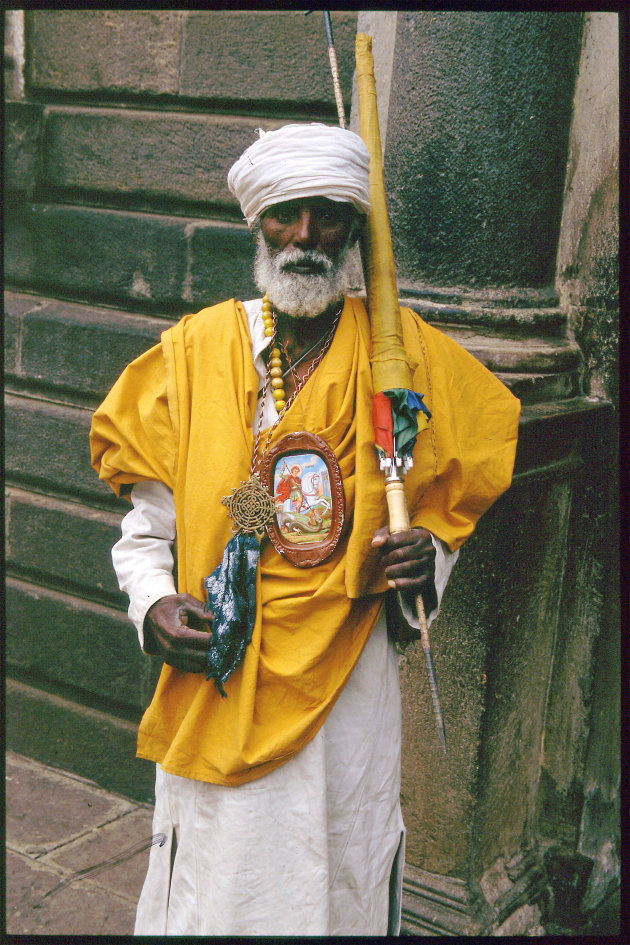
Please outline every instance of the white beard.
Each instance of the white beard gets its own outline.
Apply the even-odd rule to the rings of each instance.
[[[324,254],[312,250],[286,249],[272,256],[260,229],[256,235],[256,255],[254,265],[254,279],[259,290],[265,294],[277,310],[292,316],[311,318],[320,314],[336,301],[341,300],[352,284],[354,272],[353,260],[349,254],[350,242],[342,249],[336,261]],[[306,261],[318,263],[323,269],[322,274],[308,274],[285,271],[283,267],[288,263],[296,263]]]

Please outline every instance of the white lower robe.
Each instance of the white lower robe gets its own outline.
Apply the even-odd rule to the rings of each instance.
[[[135,935],[374,935],[399,934],[404,832],[399,800],[401,724],[397,653],[388,639],[383,612],[350,678],[322,728],[295,758],[260,778],[233,788],[170,775],[157,765],[154,834],[164,834],[167,842],[152,845],[149,867],[137,912]],[[171,491],[159,482],[136,483],[131,496],[134,507],[123,520],[121,539],[111,552],[120,585],[130,596],[129,614],[143,643],[142,625],[147,609],[162,596],[174,593],[172,546],[175,535],[175,516]],[[263,379],[262,351],[266,344],[258,300],[244,304],[249,317],[254,363]],[[434,619],[456,557],[435,537],[438,607],[428,617]],[[263,423],[274,422],[270,397],[263,407]]]

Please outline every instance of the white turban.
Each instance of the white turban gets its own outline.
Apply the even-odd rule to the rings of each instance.
[[[230,169],[227,179],[229,189],[239,202],[250,228],[265,210],[276,203],[301,198],[320,196],[336,201],[350,202],[361,213],[369,213],[369,151],[360,136],[346,129],[317,123],[286,125],[274,131],[266,132],[259,130],[260,138],[249,147]]]

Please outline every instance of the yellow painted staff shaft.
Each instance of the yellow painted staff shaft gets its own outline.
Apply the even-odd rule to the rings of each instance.
[[[371,206],[365,235],[366,286],[372,331],[372,374],[375,393],[394,388],[412,389],[412,373],[404,347],[399,309],[392,244],[388,220],[381,152],[381,146],[372,50],[372,37],[366,34],[356,34],[355,51],[359,97],[359,116],[360,132],[370,154],[370,198]]]

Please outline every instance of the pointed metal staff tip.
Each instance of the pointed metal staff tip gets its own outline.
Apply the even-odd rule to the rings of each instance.
[[[438,695],[432,659],[431,650],[429,644],[425,645],[423,639],[423,648],[426,660],[430,688],[436,724],[440,741],[444,754],[447,755],[445,733],[440,703]]]
[[[339,124],[342,129],[346,129],[346,122],[337,61],[333,38],[330,14],[328,11],[323,11],[324,23],[326,34],[328,49],[328,53],[332,78],[335,100],[338,116]]]

